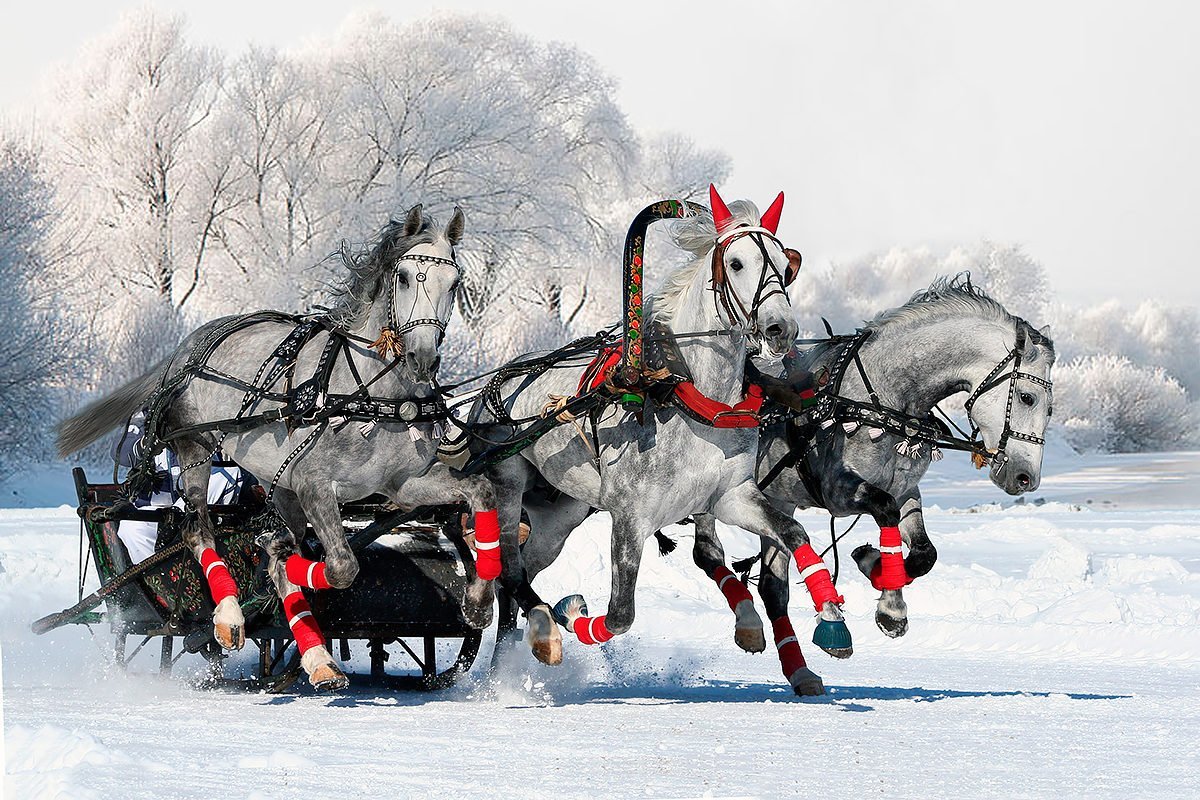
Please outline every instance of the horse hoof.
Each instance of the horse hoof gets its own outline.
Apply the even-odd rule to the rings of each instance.
[[[558,601],[551,610],[552,619],[558,624],[564,627],[570,628],[575,618],[579,616],[588,616],[588,610],[585,598],[578,593],[564,597]]]
[[[240,606],[236,597],[230,596],[222,599],[217,605],[213,613],[213,636],[222,648],[228,650],[239,650],[245,645],[245,621]]]
[[[471,586],[469,584],[464,592],[461,611],[464,619],[470,627],[481,630],[485,629],[491,625],[493,617],[493,606],[492,602],[494,598],[490,591],[483,591],[484,597],[472,597]],[[490,588],[490,582],[485,585]]]
[[[864,576],[870,578],[872,572],[881,555],[879,551],[873,546],[869,544],[864,544],[855,548],[851,553],[851,557]]]
[[[849,658],[853,654],[852,639],[849,629],[841,619],[833,621],[820,619],[815,629],[812,638],[813,643],[830,655],[836,658],[843,659]]]
[[[335,692],[345,689],[349,684],[349,679],[336,664],[331,661],[317,666],[309,676],[310,683],[317,692]]]
[[[766,649],[765,637],[762,627],[758,628],[739,628],[735,629],[735,642],[737,646],[746,652],[753,653],[761,653]]]
[[[563,656],[562,645],[562,637],[554,620],[549,606],[543,604],[535,607],[529,611],[527,616],[528,630],[528,637],[533,654],[539,662],[553,666],[561,664]]]
[[[820,677],[806,667],[798,670],[787,678],[796,696],[822,696],[825,692],[823,682]]]
[[[875,618],[876,624],[883,633],[890,638],[898,638],[904,636],[908,630],[908,622],[907,617],[895,618],[877,611]]]

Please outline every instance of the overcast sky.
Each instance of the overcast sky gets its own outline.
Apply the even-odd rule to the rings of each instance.
[[[781,188],[788,197],[781,233],[816,265],[896,244],[944,245],[983,238],[1022,244],[1045,265],[1058,296],[1076,302],[1149,297],[1200,306],[1200,47],[1195,46],[1200,4],[1185,2],[755,2],[558,2],[517,2],[501,13],[517,28],[540,38],[570,41],[593,55],[619,82],[619,100],[636,127],[645,131],[675,130],[730,154],[735,168],[722,194],[767,202]],[[333,31],[354,8],[378,8],[403,21],[438,10],[495,12],[503,4],[477,2],[206,2],[152,2],[153,6],[187,13],[193,38],[237,52],[251,41],[288,48]],[[24,3],[5,9],[0,37],[0,109],[27,109],[55,64],[69,60],[83,41],[112,25],[135,2]]]

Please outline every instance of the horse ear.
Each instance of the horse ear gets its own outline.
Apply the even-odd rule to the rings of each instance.
[[[733,222],[733,218],[731,213],[717,191],[714,184],[710,184],[710,201],[714,222],[718,235],[724,232]]]
[[[784,278],[784,286],[790,285],[795,279],[799,273],[802,262],[802,256],[800,252],[791,248],[785,248],[784,252],[788,259],[788,264]]]
[[[464,214],[461,208],[456,205],[451,219],[446,229],[445,234],[447,239],[452,246],[456,246],[460,241],[463,234],[465,222]]]
[[[420,231],[424,223],[422,211],[422,204],[418,203],[409,210],[406,216],[403,229],[403,236],[412,236]]]
[[[1046,339],[1051,339],[1051,328],[1048,324],[1039,329],[1039,335]]]
[[[765,213],[762,215],[760,225],[771,232],[772,234],[776,234],[780,220],[784,199],[784,193],[780,192]]]

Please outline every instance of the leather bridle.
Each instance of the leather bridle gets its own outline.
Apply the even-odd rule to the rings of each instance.
[[[802,259],[799,252],[787,248],[766,228],[745,226],[718,237],[718,242],[712,253],[711,272],[711,281],[715,307],[719,318],[724,314],[728,319],[730,326],[749,325],[749,335],[758,335],[758,314],[763,302],[777,294],[786,295],[786,288],[797,276]],[[744,237],[750,237],[761,252],[763,263],[755,293],[748,308],[729,282],[724,261],[725,252],[732,243]],[[778,244],[790,261],[783,272],[776,267],[767,250],[766,243],[768,239]]]
[[[416,308],[419,292],[423,292],[430,303],[431,307],[436,308],[436,304],[425,285],[429,266],[418,268],[413,277],[419,290],[414,292],[413,303],[409,310],[407,321],[402,325],[397,326],[397,318],[396,301],[399,289],[400,273],[399,264],[409,261],[430,265],[440,264],[454,267],[458,274],[460,281],[463,273],[459,264],[452,258],[444,258],[426,255],[406,253],[397,260],[393,273],[388,304],[388,327],[394,336],[400,336],[420,326],[432,326],[439,329],[438,344],[442,343],[448,323],[436,318],[425,318],[413,319],[412,316]]]
[[[1012,412],[1017,393],[1017,381],[1022,380],[1029,381],[1046,389],[1048,394],[1054,389],[1051,381],[1020,370],[1027,338],[1025,330],[1018,325],[1015,345],[981,382],[964,403],[968,418],[972,426],[971,439],[981,432],[974,419],[972,410],[977,400],[983,395],[1007,382],[1008,390],[1003,427],[996,451],[988,453],[996,464],[995,468],[998,473],[1007,463],[1009,459],[1005,450],[1010,438],[1041,446],[1045,444],[1044,437],[1029,433],[1014,430],[1012,426]],[[1011,362],[1012,366],[1008,372],[1002,372]],[[1048,415],[1053,413],[1052,403]]]

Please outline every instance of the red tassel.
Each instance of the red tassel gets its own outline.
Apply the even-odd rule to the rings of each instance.
[[[871,573],[871,582],[876,590],[898,590],[912,582],[907,574],[902,551],[902,539],[898,527],[880,527],[880,557]]]
[[[285,568],[288,579],[291,583],[302,587],[321,590],[333,588],[326,578],[326,564],[322,562],[315,562],[293,553],[285,563]]]
[[[475,511],[474,520],[476,559],[476,572],[481,579],[489,581],[494,580],[500,576],[502,567],[499,542],[500,530],[497,510]]]
[[[820,557],[815,553],[810,544],[806,543],[795,550],[794,555],[796,563],[800,571],[800,577],[804,580],[813,600],[816,611],[820,612],[826,602],[832,602],[839,605],[844,603],[844,598],[836,593],[828,569]]]
[[[736,611],[738,604],[745,600],[752,600],[751,595],[745,585],[726,567],[723,565],[716,568],[713,573],[712,578],[717,584],[727,601],[731,610]]]
[[[325,641],[308,603],[300,591],[289,593],[283,600],[283,608],[285,617],[301,654],[314,647],[324,645]]]
[[[807,666],[803,656],[792,625],[789,618],[785,616],[777,619],[772,622],[775,640],[784,676],[789,679],[795,672]]]
[[[212,548],[207,548],[201,552],[200,563],[214,603],[218,604],[227,597],[237,598],[238,588],[225,563]]]
[[[599,644],[606,642],[613,638],[613,634],[606,628],[606,615],[593,618],[581,616],[576,618],[573,624],[573,629],[580,642],[586,645]]]

